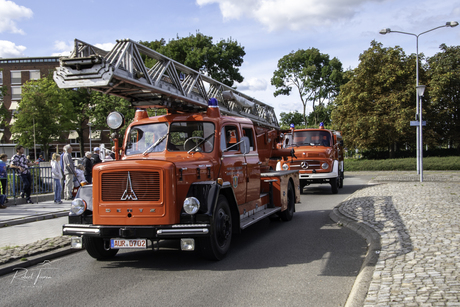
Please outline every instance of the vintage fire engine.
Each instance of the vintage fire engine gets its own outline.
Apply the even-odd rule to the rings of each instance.
[[[281,135],[274,111],[271,107],[170,59],[131,40],[120,40],[109,53],[76,39],[72,56],[60,59],[60,65],[53,78],[60,88],[88,87],[105,93],[126,98],[137,109],[134,121],[127,128],[121,148],[116,147],[116,160],[97,164],[93,170],[93,184],[81,187],[71,206],[68,224],[63,225],[63,234],[72,236],[72,248],[85,248],[92,257],[102,259],[115,256],[120,249],[139,248],[160,249],[163,240],[177,240],[184,251],[200,250],[206,258],[217,260],[222,259],[228,252],[233,235],[260,220],[269,217],[288,221],[292,219],[296,204],[300,201],[298,171],[273,171],[269,165],[270,160],[293,155],[293,150],[276,148]],[[114,131],[123,125],[123,115],[113,111],[107,118],[107,125]],[[167,108],[167,115],[149,117],[146,108]],[[150,69],[144,66],[142,56],[156,59],[156,64]],[[112,135],[117,146],[117,135]]]
[[[299,170],[300,188],[302,194],[305,186],[312,184],[318,184],[327,183],[331,185],[332,193],[334,194],[338,193],[338,188],[343,188],[344,172],[343,140],[340,132],[326,129],[321,122],[319,129],[292,129],[290,133],[286,133],[281,147],[285,149],[295,148],[295,158],[282,160],[276,166],[276,170]]]

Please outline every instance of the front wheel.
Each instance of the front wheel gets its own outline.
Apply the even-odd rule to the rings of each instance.
[[[102,260],[114,257],[118,252],[120,250],[116,249],[112,249],[106,250],[104,247],[104,241],[102,238],[86,236],[83,236],[83,242],[86,249],[89,255],[94,258],[98,260]]]
[[[330,184],[331,184],[332,194],[337,194],[338,192],[339,177],[331,179]]]
[[[211,225],[210,236],[200,239],[202,255],[206,258],[212,260],[220,260],[224,258],[229,250],[232,237],[232,221],[230,208],[226,196],[220,195],[212,218],[211,219]]]
[[[342,172],[340,172],[339,175],[339,179],[338,188],[343,188],[344,173]]]

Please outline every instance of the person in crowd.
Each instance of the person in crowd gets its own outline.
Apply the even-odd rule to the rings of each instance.
[[[32,204],[33,202],[30,197],[31,191],[32,179],[31,174],[29,168],[31,166],[39,164],[37,163],[29,161],[24,154],[24,147],[19,144],[16,148],[16,154],[12,158],[10,168],[15,168],[20,176],[23,183],[23,192],[20,197],[26,197],[26,202]]]
[[[0,185],[0,209],[5,209],[8,207],[4,205],[6,197],[5,193],[3,191],[2,185]]]
[[[115,152],[115,146],[112,146],[110,156],[114,161],[116,157]]]
[[[85,153],[85,157],[82,160],[82,164],[84,168],[84,173],[85,179],[89,185],[90,184],[92,183],[92,171],[93,163],[91,159],[92,155],[93,154],[89,151]]]
[[[61,184],[61,180],[63,177],[60,160],[61,160],[60,155],[56,153],[55,152],[52,156],[51,166],[52,168],[52,178],[54,179],[55,185],[54,202],[60,204],[62,204],[61,198],[62,188]]]
[[[0,180],[3,193],[1,193],[5,195],[5,203],[9,202],[6,196],[7,194],[8,180],[7,167],[8,169],[7,160],[8,156],[4,153],[3,153],[1,154],[0,155]]]
[[[76,187],[78,187],[82,185],[82,183],[84,183],[83,185],[88,183],[86,180],[84,173],[85,173],[85,167],[81,164],[75,168],[75,169],[77,180],[74,185]]]
[[[64,170],[65,181],[64,194],[64,199],[67,200],[71,200],[73,199],[73,195],[72,193],[74,185],[73,182],[74,181],[75,167],[71,154],[72,152],[72,148],[70,144],[64,146],[63,164]]]
[[[91,158],[93,165],[93,166],[97,165],[97,164],[102,162],[102,160],[101,160],[99,155],[100,151],[100,148],[99,147],[95,147],[94,149],[94,153]]]
[[[39,163],[41,162],[45,162],[44,157],[43,159],[43,155],[39,155],[39,158],[35,161]]]

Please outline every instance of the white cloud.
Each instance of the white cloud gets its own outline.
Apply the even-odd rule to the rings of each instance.
[[[32,18],[33,14],[32,10],[23,6],[20,6],[15,3],[11,1],[4,0],[0,0],[0,33],[4,32],[8,32],[20,34],[25,34],[22,29],[17,28],[16,21],[25,18]]]
[[[115,45],[114,43],[106,43],[102,44],[95,44],[95,47],[99,48],[106,51],[111,51]]]
[[[215,3],[219,5],[224,20],[238,19],[244,16],[254,19],[265,26],[270,31],[285,29],[296,30],[304,30],[316,26],[322,26],[334,24],[338,22],[351,19],[357,13],[360,6],[368,2],[384,1],[382,0],[284,0],[196,0],[196,3],[201,6]]]
[[[236,85],[238,90],[241,91],[249,90],[250,91],[265,91],[267,88],[267,82],[265,79],[255,78],[251,78],[248,80],[246,80],[241,83],[234,84]]]
[[[13,42],[2,40],[0,40],[0,57],[4,58],[21,57],[25,55],[23,53],[26,48],[25,46],[16,46]]]

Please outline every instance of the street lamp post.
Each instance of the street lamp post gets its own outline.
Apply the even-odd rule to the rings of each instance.
[[[92,133],[91,129],[92,123],[88,122],[87,124],[89,128],[89,140],[90,150],[88,151],[92,152],[92,146],[91,142],[92,138]]]
[[[415,36],[416,38],[416,111],[415,120],[420,122],[416,129],[416,143],[417,173],[420,174],[420,182],[423,182],[423,172],[422,168],[423,162],[423,153],[422,130],[422,117],[421,96],[423,96],[423,90],[419,100],[419,72],[418,49],[418,42],[419,36],[437,29],[445,27],[455,27],[459,24],[455,20],[450,22],[446,22],[446,24],[441,26],[436,27],[418,34],[399,31],[394,31],[389,28],[382,29],[379,33],[383,35],[390,33],[397,33]],[[423,85],[423,89],[425,88]]]

